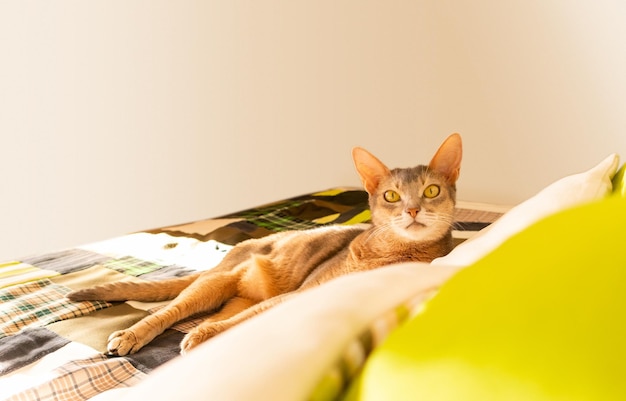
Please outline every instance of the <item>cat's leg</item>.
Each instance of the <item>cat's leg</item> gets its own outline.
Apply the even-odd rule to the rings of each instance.
[[[290,298],[294,296],[298,291],[282,294],[253,305],[244,309],[240,309],[240,312],[233,315],[223,320],[217,320],[212,316],[190,331],[184,338],[181,344],[181,353],[186,353],[201,343],[242,322]],[[237,304],[230,312],[235,312]]]
[[[217,312],[207,317],[203,322],[213,322],[225,320],[253,306],[259,302],[245,297],[236,296],[231,299]]]
[[[230,318],[255,305],[257,302],[248,298],[238,297],[234,297],[223,306],[221,310],[205,319],[200,325],[191,330],[184,338],[181,344],[181,352],[184,353],[188,350],[195,347],[200,343],[208,339],[205,334],[202,328],[204,326],[209,326],[213,323],[222,321]]]
[[[73,291],[65,296],[72,301],[99,300],[106,301],[122,301],[131,300],[147,302],[162,301],[174,299],[177,295],[194,282],[203,272],[199,272],[187,276],[159,281],[127,282],[121,281],[94,286]]]
[[[179,294],[175,299],[159,311],[144,318],[127,329],[114,332],[109,336],[107,348],[109,354],[122,356],[136,352],[175,323],[194,314],[216,309],[236,294],[239,275],[228,272],[221,272],[200,277],[193,283]]]

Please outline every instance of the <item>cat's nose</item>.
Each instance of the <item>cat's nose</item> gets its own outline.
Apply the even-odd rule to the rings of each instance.
[[[412,218],[415,218],[420,210],[420,208],[419,207],[416,207],[412,208],[408,208],[407,207],[406,212],[410,214]]]

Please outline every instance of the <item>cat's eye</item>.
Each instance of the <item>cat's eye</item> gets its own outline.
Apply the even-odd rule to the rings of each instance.
[[[424,191],[423,193],[426,198],[433,198],[439,195],[440,191],[440,190],[439,186],[432,184],[434,185],[429,185]]]
[[[384,198],[387,202],[394,203],[399,201],[400,199],[400,195],[396,192],[392,190],[388,190],[383,194]]]

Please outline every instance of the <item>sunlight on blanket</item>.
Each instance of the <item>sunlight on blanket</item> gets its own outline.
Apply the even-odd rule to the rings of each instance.
[[[232,247],[213,240],[203,242],[193,238],[176,237],[163,233],[156,234],[142,233],[137,233],[83,246],[82,249],[117,258],[130,257],[166,266],[175,264],[197,270],[207,270],[217,265]]]
[[[0,263],[0,288],[8,287],[14,285],[56,276],[61,274],[57,272],[38,268],[29,264],[15,261],[15,262]]]

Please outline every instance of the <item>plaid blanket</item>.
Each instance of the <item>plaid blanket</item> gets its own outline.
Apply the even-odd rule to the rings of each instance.
[[[115,303],[101,302],[71,302],[64,297],[69,291],[103,283],[121,280],[161,280],[215,267],[235,244],[249,238],[259,238],[278,231],[310,228],[328,224],[347,224],[368,223],[370,217],[366,192],[356,189],[338,188],[291,198],[260,207],[206,220],[148,230],[74,248],[0,263],[0,399],[15,400],[86,400],[105,391],[135,385],[155,368],[179,355],[179,344],[185,333],[198,324],[202,318],[189,319],[169,329],[136,354],[117,358],[105,357],[106,339],[111,332],[125,328],[159,308],[162,304],[134,302]],[[362,334],[344,355],[338,355],[338,364],[320,379],[320,385],[311,397],[315,399],[331,399],[340,393],[342,388],[358,369],[371,349],[384,338],[384,334],[418,308],[421,300],[407,300],[406,304],[401,305],[372,324],[372,330]],[[487,208],[458,207],[454,233],[460,240],[496,220],[502,213]]]

